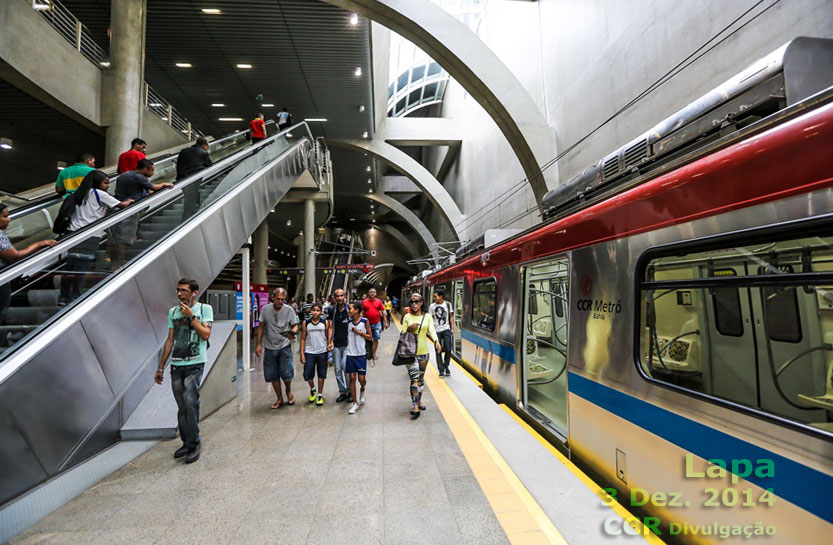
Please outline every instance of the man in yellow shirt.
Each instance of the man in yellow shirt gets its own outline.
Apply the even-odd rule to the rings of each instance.
[[[95,169],[95,157],[89,153],[80,153],[75,164],[65,168],[60,171],[56,180],[55,188],[57,193],[65,198],[76,191],[87,174]]]

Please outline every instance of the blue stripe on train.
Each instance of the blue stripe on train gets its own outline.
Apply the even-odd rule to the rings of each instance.
[[[723,459],[729,467],[732,459],[750,459],[753,465],[757,459],[772,459],[775,469],[773,478],[761,478],[751,475],[745,479],[765,489],[769,488],[778,496],[833,524],[833,505],[828,494],[833,488],[833,477],[779,455],[626,394],[571,372],[568,378],[569,391],[606,410],[654,434],[703,459]],[[710,485],[721,481],[704,479],[704,488]]]
[[[496,341],[486,338],[464,329],[462,332],[462,338],[489,352],[493,353],[505,360],[513,364],[515,363],[515,352],[514,348],[505,346]]]

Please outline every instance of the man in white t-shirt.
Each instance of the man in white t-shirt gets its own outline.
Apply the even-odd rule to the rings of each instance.
[[[348,327],[348,343],[346,351],[346,359],[345,372],[349,378],[349,387],[353,401],[348,413],[354,415],[365,402],[366,377],[367,369],[366,342],[372,339],[371,330],[367,319],[362,317],[362,305],[357,302],[351,302],[348,307],[349,318]],[[360,392],[357,396],[356,387],[357,377],[360,384]]]
[[[453,332],[453,311],[450,303],[444,300],[444,291],[441,289],[435,289],[433,293],[433,302],[429,308],[429,312],[434,320],[434,324],[442,352],[436,352],[436,358],[439,376],[450,376],[450,367],[451,347]]]

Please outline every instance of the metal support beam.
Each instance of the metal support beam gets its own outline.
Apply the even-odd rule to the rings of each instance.
[[[312,199],[304,200],[304,231],[303,235],[304,261],[304,296],[309,293],[316,294],[316,273],[315,269],[316,261],[314,250],[315,220],[315,203]]]

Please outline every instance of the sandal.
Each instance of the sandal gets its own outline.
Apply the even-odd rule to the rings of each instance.
[[[283,402],[281,401],[277,401],[271,405],[271,409],[275,410],[280,408],[283,406]]]
[[[291,406],[295,404],[295,399],[294,394],[290,394],[293,396],[290,398],[288,397],[287,401],[287,405],[289,405]]]

